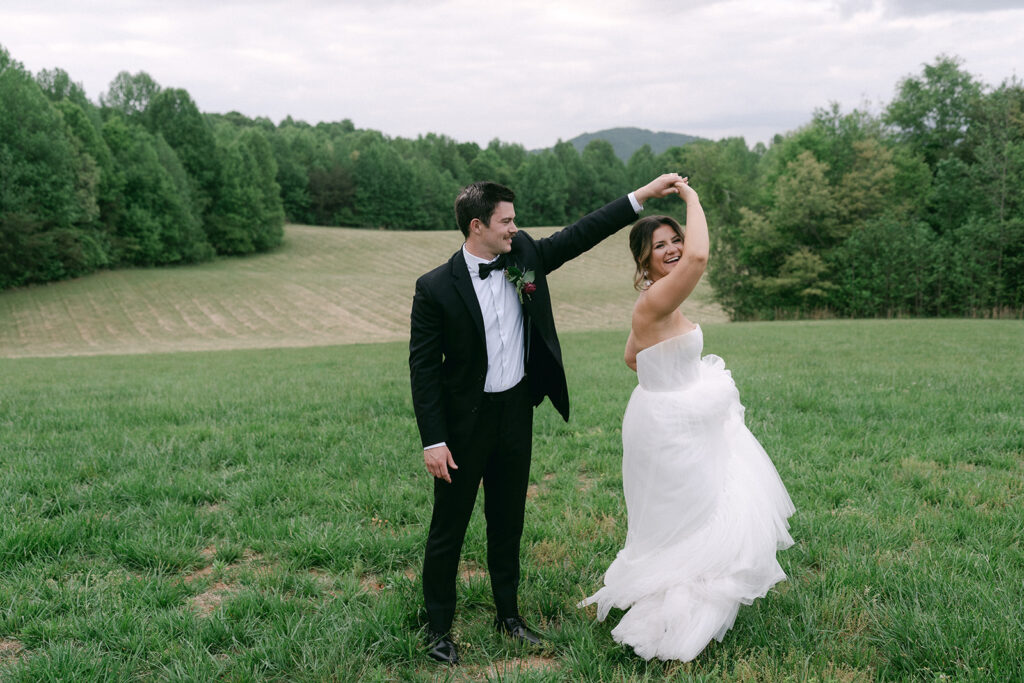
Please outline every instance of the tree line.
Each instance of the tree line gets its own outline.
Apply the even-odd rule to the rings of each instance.
[[[221,254],[245,254],[271,249],[282,241],[282,222],[413,230],[452,229],[452,201],[459,188],[477,180],[495,180],[516,189],[518,222],[524,225],[562,225],[664,171],[689,174],[709,217],[714,248],[709,274],[716,296],[735,319],[793,317],[823,313],[842,316],[930,315],[1021,315],[1024,309],[1024,91],[1016,79],[992,89],[966,72],[958,59],[942,56],[898,84],[894,99],[879,114],[830,106],[816,111],[808,124],[750,149],[742,138],[695,142],[655,154],[645,145],[623,163],[606,140],[593,140],[580,153],[567,141],[539,153],[496,139],[484,146],[429,133],[409,140],[355,127],[350,120],[312,124],[287,118],[278,124],[237,114],[201,114],[185,90],[159,87],[146,73],[120,73],[95,105],[63,70],[42,71],[34,78],[0,49],[0,288],[75,276],[103,267],[196,262]],[[648,210],[681,213],[677,202],[658,200]]]
[[[858,109],[844,114],[836,105],[816,111],[808,125],[774,139],[768,148],[751,150],[727,142],[689,145],[678,151],[680,165],[692,168],[702,197],[711,200],[715,238],[710,277],[717,299],[738,319],[806,316],[821,312],[842,316],[1024,316],[1024,87],[1014,78],[992,89],[970,75],[958,59],[942,55],[920,73],[901,79],[894,98],[878,116]]]
[[[147,74],[119,74],[96,106],[63,69],[44,70],[34,77],[0,45],[0,289],[82,275],[106,267],[170,265],[208,260],[216,254],[233,255],[265,251],[282,243],[284,216],[275,158],[267,135],[261,129],[218,125],[200,111],[185,90],[159,87]]]

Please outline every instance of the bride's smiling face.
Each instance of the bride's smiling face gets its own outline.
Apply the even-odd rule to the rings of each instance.
[[[663,223],[653,231],[651,253],[647,266],[648,278],[653,282],[665,276],[675,268],[682,254],[683,248],[683,239],[672,226]]]

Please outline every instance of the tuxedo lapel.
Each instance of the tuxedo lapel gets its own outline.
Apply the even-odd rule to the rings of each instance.
[[[533,314],[534,302],[534,296],[523,294],[521,305],[523,320],[524,358],[528,368],[530,359],[532,339],[532,323],[531,318]],[[518,248],[521,244],[513,238],[513,250],[509,258],[508,264],[520,270],[524,274],[532,270],[536,272],[536,266],[530,263],[524,250]]]
[[[535,266],[528,262],[525,251],[515,248],[520,245],[513,238],[513,250],[506,265],[514,267],[524,274],[532,270],[535,270]],[[521,307],[523,311],[524,318],[528,317],[530,313],[532,305],[532,297],[525,294],[522,298]]]
[[[473,286],[465,259],[461,249],[451,258],[451,273],[456,289],[463,300],[478,331],[481,341],[485,339],[484,325],[480,306]]]

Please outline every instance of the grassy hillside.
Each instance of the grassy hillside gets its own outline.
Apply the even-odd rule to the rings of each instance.
[[[419,575],[432,495],[412,417],[405,344],[53,359],[0,359],[0,681],[64,681],[623,681],[1012,681],[1024,678],[1022,507],[1024,503],[1024,418],[1019,407],[1024,368],[1019,352],[1024,323],[1014,321],[916,320],[705,325],[706,352],[720,354],[735,375],[750,427],[773,459],[797,507],[791,526],[796,545],[778,555],[789,580],[739,613],[735,628],[690,664],[641,660],[610,637],[620,611],[601,624],[574,603],[596,588],[627,533],[620,468],[622,411],[637,378],[621,363],[621,331],[563,334],[574,414],[566,425],[547,404],[538,409],[523,548],[522,612],[549,638],[544,649],[520,653],[494,632],[481,504],[465,541],[456,629],[465,663],[451,676],[425,658],[415,613],[422,600]]]
[[[75,280],[0,293],[0,357],[74,355],[307,346],[406,340],[415,278],[446,259],[463,243],[459,232],[388,232],[288,225],[284,246],[271,254],[185,267],[110,271]],[[551,275],[556,322],[563,331],[627,328],[635,293],[632,289],[632,267],[624,230]],[[725,321],[722,310],[710,302],[710,290],[703,284],[685,309],[696,321]],[[533,236],[550,235],[552,228],[530,229]]]

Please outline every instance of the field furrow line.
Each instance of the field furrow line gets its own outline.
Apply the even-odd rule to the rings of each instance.
[[[15,357],[343,344],[406,340],[415,282],[420,275],[446,262],[462,245],[459,231],[403,232],[288,225],[284,244],[274,252],[243,258],[227,258],[192,266],[104,271],[84,278],[0,292],[0,356]],[[623,231],[553,273],[549,279],[556,322],[560,331],[627,328],[636,294],[631,288],[632,266]],[[710,301],[710,288],[702,284],[683,311],[702,322],[725,321],[724,312]],[[552,234],[553,227],[527,230],[536,240]]]
[[[303,304],[302,309],[316,311],[320,314],[306,319],[313,319],[327,330],[358,330],[364,334],[372,336],[378,332],[378,328],[360,315],[356,315],[352,309],[352,303],[337,295],[332,295],[336,290],[326,288],[316,283],[301,283],[294,282],[290,285],[300,295],[298,300]],[[335,299],[341,299],[340,303]]]

